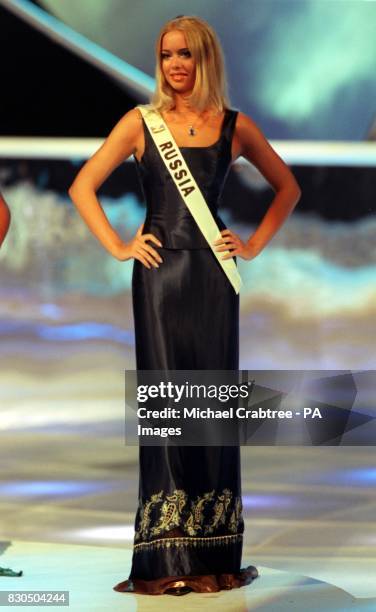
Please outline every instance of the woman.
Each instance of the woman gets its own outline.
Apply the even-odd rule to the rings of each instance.
[[[0,192],[0,248],[3,243],[8,231],[10,223],[11,218],[10,211],[6,202]],[[16,572],[8,568],[0,567],[0,576],[6,576],[8,577],[13,576],[21,576],[23,571]]]
[[[101,148],[82,168],[69,192],[82,217],[106,249],[119,260],[134,259],[132,286],[136,344],[136,361],[138,370],[236,370],[239,366],[239,297],[217,261],[239,257],[249,261],[257,256],[277,231],[299,200],[300,189],[289,169],[274,151],[254,122],[242,113],[231,109],[228,101],[222,54],[216,35],[207,23],[196,17],[180,16],[164,24],[156,44],[156,90],[152,103],[169,128],[220,229],[221,237],[213,242],[218,258],[203,236],[174,183],[139,110],[131,109],[116,125]],[[258,575],[255,567],[240,570],[243,529],[240,478],[240,455],[238,447],[179,447],[168,446],[140,447],[139,505],[136,516],[132,569],[129,578],[114,587],[117,591],[156,594],[183,594],[190,591],[211,592],[245,585]],[[241,155],[259,169],[275,190],[275,198],[255,233],[245,242],[222,222],[217,213],[218,201],[230,164]],[[147,217],[133,238],[126,244],[110,225],[96,197],[96,191],[113,170],[132,153],[134,155],[147,206]]]
[[[4,240],[8,231],[10,223],[10,212],[8,207],[0,192],[0,248]]]

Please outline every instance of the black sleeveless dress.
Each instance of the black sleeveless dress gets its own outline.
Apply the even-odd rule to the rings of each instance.
[[[208,592],[248,584],[255,576],[255,568],[241,570],[243,528],[239,447],[183,447],[167,446],[139,446],[139,504],[136,516],[132,567],[129,579],[113,588],[120,591],[160,594],[175,586],[186,586],[198,592]],[[144,122],[145,152],[137,168],[147,207],[143,233],[152,233],[162,242],[162,248],[150,243],[160,254],[163,260],[159,267],[148,269],[139,260],[134,260],[132,287],[137,370],[225,369],[236,370],[239,366],[239,299],[180,195],[162,160]],[[220,230],[227,228],[218,215],[218,206],[223,186],[231,164],[231,147],[237,111],[226,109],[220,137],[216,143],[207,147],[184,147],[180,149],[203,194]]]

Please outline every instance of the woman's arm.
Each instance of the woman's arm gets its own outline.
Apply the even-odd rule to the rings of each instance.
[[[221,259],[226,259],[238,255],[246,259],[251,259],[259,254],[276,233],[299,201],[301,194],[300,188],[289,168],[273,149],[256,124],[248,117],[242,113],[238,113],[234,137],[237,156],[242,156],[252,163],[261,173],[272,187],[276,194],[260,224],[245,244],[233,231],[223,229],[224,242],[225,246],[218,250],[232,249],[230,254]],[[221,244],[221,239],[215,243]]]
[[[3,242],[8,231],[9,226],[11,217],[9,209],[0,192],[0,247]]]
[[[110,224],[98,199],[96,193],[103,183],[119,164],[129,157],[132,153],[136,153],[140,142],[140,134],[142,130],[141,115],[137,109],[133,109],[122,117],[113,129],[103,144],[98,150],[82,167],[68,191],[71,198],[79,213],[89,228],[109,253],[118,259],[125,260],[134,257],[140,260],[146,267],[150,268],[150,263],[157,267],[155,260],[161,261],[159,254],[144,240],[151,240],[161,246],[159,240],[151,234],[142,234],[142,225],[138,230],[136,235],[130,243],[125,243]]]

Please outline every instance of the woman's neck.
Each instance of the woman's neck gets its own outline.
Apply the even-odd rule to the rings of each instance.
[[[187,94],[183,94],[175,93],[174,98],[175,105],[174,110],[175,112],[183,114],[199,114],[198,110],[190,104]]]
[[[219,110],[214,107],[208,107],[202,111],[191,105],[189,101],[187,93],[183,94],[175,93],[174,96],[174,102],[175,106],[171,111],[176,114],[185,117],[192,117],[192,115],[196,115],[198,117],[206,116],[217,115],[221,114]]]

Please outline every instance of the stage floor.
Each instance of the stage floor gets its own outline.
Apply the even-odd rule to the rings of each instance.
[[[24,572],[20,578],[0,577],[0,590],[32,590],[45,589],[70,590],[71,610],[156,610],[174,601],[171,596],[143,597],[114,592],[111,587],[127,577],[130,568],[133,525],[137,491],[137,448],[124,447],[121,422],[90,420],[77,410],[75,430],[60,421],[59,427],[36,426],[2,434],[0,457],[2,469],[0,488],[1,548],[0,565]],[[328,448],[257,447],[242,449],[243,493],[246,524],[243,563],[257,565],[261,576],[249,586],[238,590],[209,595],[190,594],[179,599],[179,609],[210,609],[214,604],[218,610],[350,610],[374,610],[376,606],[376,542],[375,535],[376,497],[374,487],[366,477],[373,470],[374,450],[365,448]]]
[[[242,447],[242,479],[245,527],[243,565],[256,565],[262,575],[247,588],[210,595],[191,594],[177,599],[170,596],[143,597],[114,592],[111,588],[129,575],[138,483],[137,448],[124,445],[124,367],[132,368],[121,347],[107,342],[44,342],[43,346],[23,336],[19,345],[13,340],[13,353],[4,343],[0,372],[1,405],[0,410],[0,566],[24,571],[20,578],[0,577],[0,590],[70,589],[72,610],[145,610],[174,605],[182,609],[211,609],[215,600],[215,610],[267,610],[271,612],[286,610],[376,610],[376,455],[374,447]]]
[[[124,576],[118,568],[130,566],[131,552],[129,548],[88,546],[18,541],[14,541],[6,552],[7,562],[25,568],[25,575],[20,578],[2,578],[2,590],[46,590],[47,586],[52,589],[69,591],[69,609],[76,611],[126,610],[128,612],[148,612],[154,610],[165,610],[167,606],[184,611],[212,609],[229,612],[252,610],[277,611],[318,611],[375,610],[376,599],[356,599],[344,590],[326,582],[300,574],[259,566],[260,577],[247,587],[230,591],[210,594],[189,594],[183,597],[175,598],[168,595],[160,596],[143,596],[119,593],[111,590],[111,585]]]

